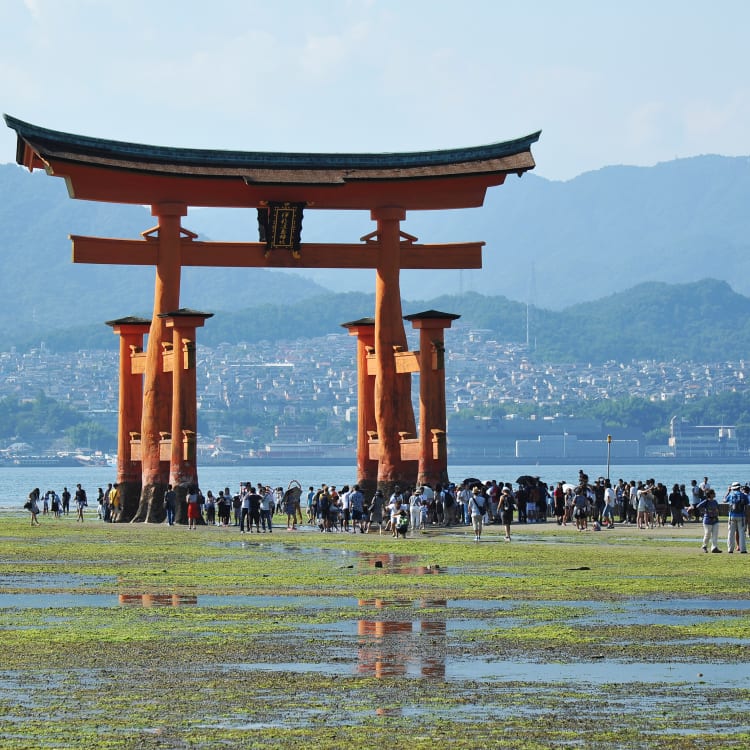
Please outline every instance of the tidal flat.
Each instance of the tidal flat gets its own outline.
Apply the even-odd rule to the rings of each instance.
[[[513,527],[513,542],[505,541],[500,527],[488,526],[479,544],[465,528],[432,529],[401,541],[384,535],[323,534],[311,529],[239,536],[237,528],[119,525],[41,518],[42,525],[31,529],[27,516],[6,512],[0,516],[0,627],[4,644],[0,673],[0,748],[292,748],[517,748],[749,748],[747,708],[750,703],[750,569],[747,555],[705,555],[700,552],[701,525],[640,531],[626,526],[603,532],[580,532],[551,523]]]

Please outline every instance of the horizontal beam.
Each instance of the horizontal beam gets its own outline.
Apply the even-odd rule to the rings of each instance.
[[[181,261],[183,266],[203,267],[268,268],[349,268],[353,269],[376,268],[380,247],[378,242],[367,243],[335,244],[303,243],[298,259],[288,250],[276,249],[266,253],[265,243],[204,242],[183,237],[181,244]],[[159,243],[157,239],[129,240],[71,235],[74,263],[157,266]],[[439,244],[401,244],[400,269],[477,269],[482,267],[482,249],[484,242]]]

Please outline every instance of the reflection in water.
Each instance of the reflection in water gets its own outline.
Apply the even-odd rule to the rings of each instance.
[[[145,608],[171,606],[171,607],[188,606],[197,606],[197,595],[163,594],[120,594],[118,597],[119,604],[127,606],[141,606]]]
[[[439,574],[443,572],[439,566],[420,564],[418,555],[410,555],[390,553],[381,553],[359,552],[356,554],[364,563],[362,572],[372,572],[419,576]]]
[[[446,672],[447,637],[445,621],[421,619],[411,621],[397,621],[362,619],[358,621],[357,628],[359,639],[357,673],[378,678],[405,676],[444,679]],[[447,599],[421,600],[415,603],[396,600],[373,599],[359,601],[360,606],[378,608],[415,605],[419,608],[447,607]],[[420,637],[428,637],[429,642],[420,641]]]

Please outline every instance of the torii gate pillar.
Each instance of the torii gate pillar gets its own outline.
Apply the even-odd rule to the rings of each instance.
[[[196,459],[197,449],[197,387],[196,364],[196,329],[203,326],[206,319],[214,314],[190,310],[180,310],[160,314],[172,334],[172,344],[164,358],[165,371],[171,370],[172,381],[171,423],[169,436],[164,435],[160,442],[163,453],[160,458],[165,461],[167,450],[170,469],[169,482],[177,492],[176,522],[182,522],[182,511],[186,511],[184,498],[190,485],[198,484]],[[156,508],[151,516],[157,516]]]
[[[137,510],[141,493],[141,470],[140,455],[133,456],[131,452],[131,439],[140,437],[143,396],[143,336],[149,332],[150,322],[145,318],[127,317],[106,322],[119,337],[119,379],[117,479],[122,509],[119,520],[125,522],[131,520]]]
[[[428,484],[434,488],[438,482],[444,486],[449,480],[447,463],[445,373],[444,354],[445,354],[444,331],[460,315],[431,311],[405,316],[420,333],[419,361],[420,365],[420,400],[418,441],[419,445],[418,484]]]
[[[407,351],[407,341],[403,323],[400,288],[401,221],[405,219],[406,210],[396,207],[386,207],[371,210],[371,218],[376,221],[379,246],[376,266],[374,351],[375,365],[375,419],[379,441],[378,486],[389,494],[395,484],[408,484],[412,482],[414,472],[409,470],[409,462],[402,459],[399,433],[415,435],[416,427],[411,399],[411,373],[397,373],[395,353]]]
[[[374,334],[375,322],[373,318],[365,318],[342,325],[349,330],[349,334],[357,336],[357,470],[357,483],[366,495],[370,495],[376,490],[378,475],[378,460],[370,457],[369,438],[377,433],[375,418],[375,377],[368,372],[368,356],[374,352]]]
[[[187,215],[187,206],[182,203],[165,202],[152,205],[152,214],[158,218],[158,245],[153,313],[147,344],[141,434],[142,490],[139,507],[133,521],[160,522],[164,520],[163,498],[168,484],[170,461],[161,459],[161,447],[162,433],[171,431],[172,379],[170,373],[164,371],[162,342],[171,340],[163,314],[179,309],[179,299],[182,261],[181,254],[181,217]]]

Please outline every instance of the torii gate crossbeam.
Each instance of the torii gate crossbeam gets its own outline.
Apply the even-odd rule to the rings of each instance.
[[[268,256],[265,243],[221,242],[205,242],[183,237],[180,243],[181,265],[193,267],[282,268],[340,268],[357,269],[376,268],[381,247],[379,242],[328,244],[304,243],[298,260],[285,250],[273,250]],[[71,235],[74,263],[156,266],[160,244],[157,239],[132,240]],[[482,267],[482,249],[485,242],[435,244],[417,244],[402,240],[400,247],[400,269],[478,269]]]

